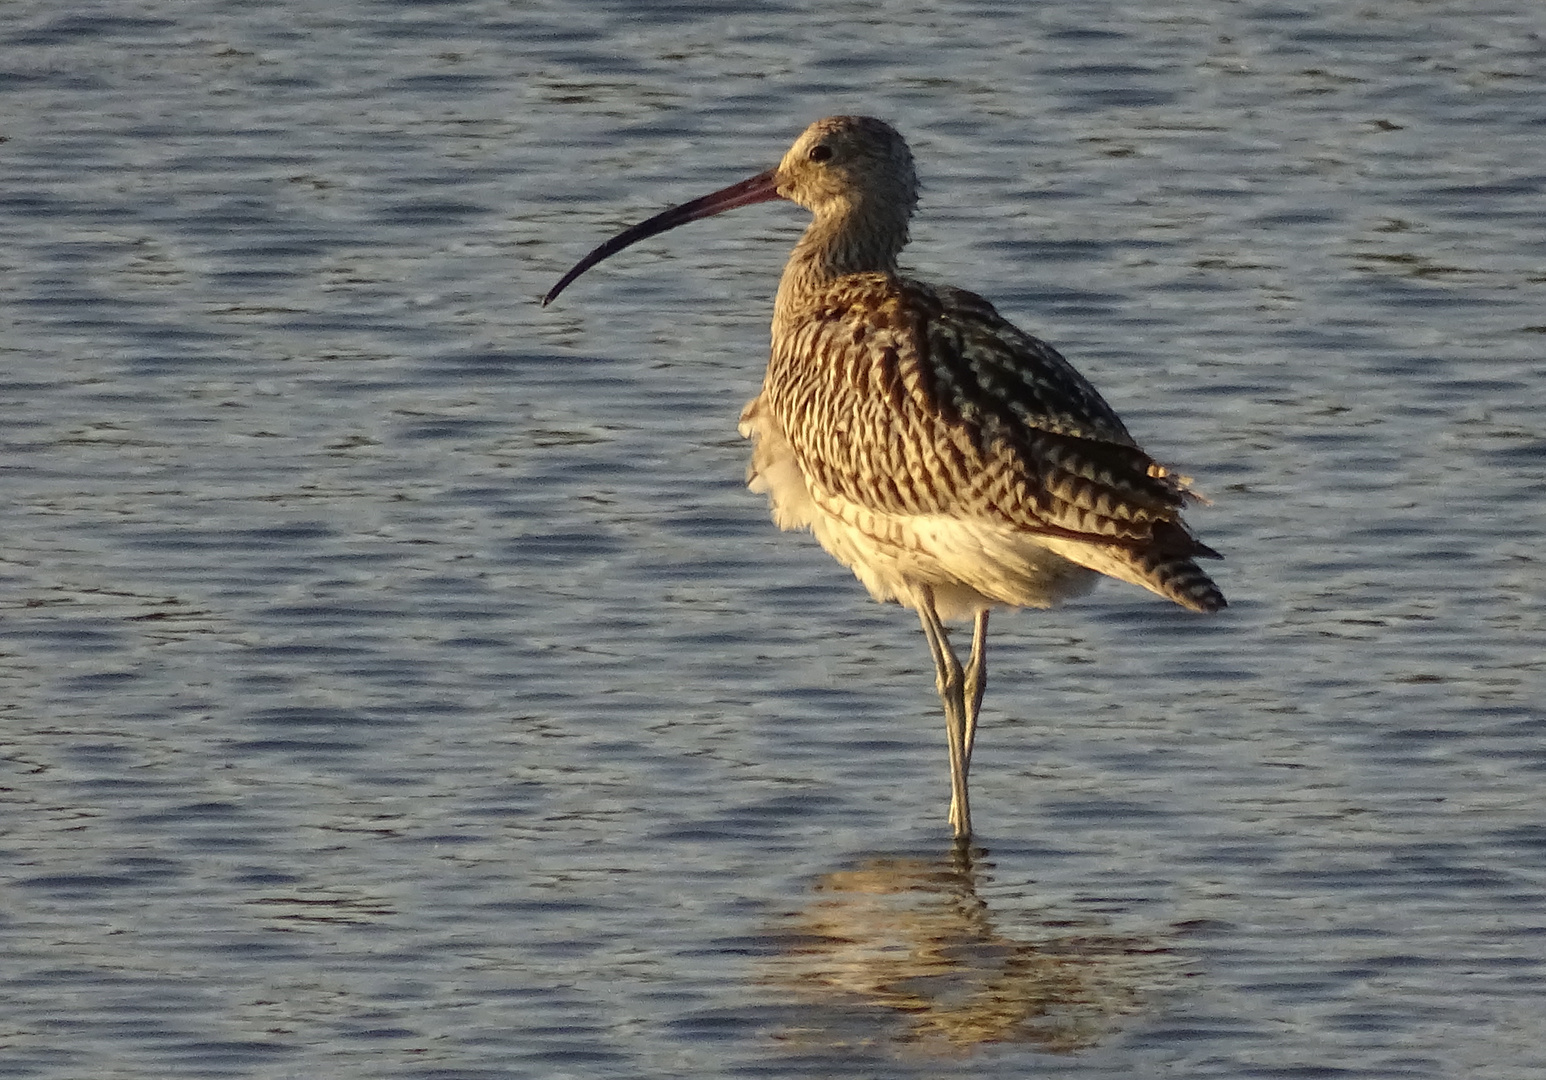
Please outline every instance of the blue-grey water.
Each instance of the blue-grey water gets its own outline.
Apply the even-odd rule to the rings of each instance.
[[[1347,1077],[1505,1080],[1546,1075],[1546,715],[1542,689],[1546,495],[1546,8],[1531,0],[992,2],[292,2],[11,0],[0,9],[0,799],[0,1077]],[[595,269],[548,310],[534,302],[575,258],[622,225],[771,165],[809,120],[843,110],[886,116],[912,139],[925,189],[909,265],[984,294],[1089,374],[1153,454],[1191,475],[1214,502],[1192,514],[1233,606],[1206,620],[1115,583],[1065,610],[1000,615],[973,786],[979,851],[951,853],[944,738],[927,652],[911,612],[878,606],[807,537],[778,533],[743,482],[736,413],[759,385],[776,274],[804,216],[790,205],[751,208],[659,238]]]

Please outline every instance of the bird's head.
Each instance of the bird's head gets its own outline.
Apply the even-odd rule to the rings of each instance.
[[[784,198],[810,209],[819,221],[857,218],[872,226],[881,239],[880,246],[894,254],[906,240],[906,223],[917,202],[917,183],[911,154],[903,138],[885,122],[868,117],[834,116],[813,123],[796,141],[777,167],[715,192],[667,210],[616,235],[585,256],[547,293],[542,302],[546,306],[583,272],[609,256],[637,242],[686,223],[748,205]]]
[[[795,142],[775,170],[777,193],[821,216],[851,212],[853,207],[874,205],[909,216],[917,204],[917,184],[912,155],[904,139],[893,127],[878,119],[860,116],[834,116],[813,123]]]

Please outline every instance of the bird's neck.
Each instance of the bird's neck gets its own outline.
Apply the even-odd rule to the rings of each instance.
[[[785,269],[780,283],[776,311],[781,316],[791,316],[808,302],[817,298],[839,279],[849,274],[866,273],[898,274],[898,257],[908,238],[906,215],[900,214],[865,213],[861,207],[848,207],[840,211],[819,212],[797,244]]]

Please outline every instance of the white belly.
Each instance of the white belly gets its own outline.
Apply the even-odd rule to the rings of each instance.
[[[996,605],[1049,607],[1092,590],[1100,574],[1058,553],[1053,547],[1086,547],[1034,536],[997,522],[940,515],[902,515],[872,510],[834,493],[814,489],[801,470],[783,434],[761,406],[760,399],[752,399],[741,415],[740,433],[755,441],[747,480],[752,491],[768,494],[775,523],[782,529],[810,529],[824,548],[841,563],[851,569],[877,601],[895,601],[913,607],[916,586],[927,585],[933,590],[936,609],[943,618],[963,618]]]

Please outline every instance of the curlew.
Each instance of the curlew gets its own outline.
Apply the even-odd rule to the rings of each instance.
[[[917,610],[933,658],[947,729],[951,782],[950,823],[959,842],[972,834],[967,780],[987,674],[988,613],[996,606],[1045,608],[1088,592],[1102,574],[1137,585],[1196,612],[1224,608],[1223,594],[1194,561],[1219,554],[1196,539],[1180,517],[1189,484],[1141,450],[1110,405],[1056,350],[1005,321],[988,301],[966,290],[914,281],[898,269],[918,191],[911,152],[895,129],[871,117],[839,116],[817,121],[800,136],[775,168],[652,217],[600,245],[571,269],[542,300],[547,305],[587,268],[639,241],[700,218],[779,198],[800,204],[814,215],[782,273],[774,308],[771,356],[761,391],[741,412],[740,433],[754,441],[748,486],[769,497],[773,519],[781,529],[809,529],[832,556],[852,570],[877,601],[894,601]],[[972,648],[964,668],[952,647],[945,622],[970,619]]]

